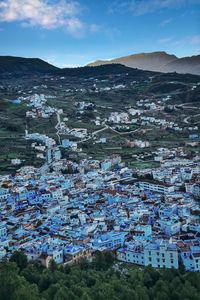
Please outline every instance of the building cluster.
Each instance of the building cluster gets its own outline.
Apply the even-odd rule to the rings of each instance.
[[[57,112],[57,109],[46,104],[47,100],[45,95],[43,94],[35,94],[31,95],[28,99],[25,99],[29,101],[27,105],[31,109],[26,112],[26,117],[37,118],[48,118],[52,116],[53,114]]]
[[[150,145],[149,141],[136,140],[130,141],[132,140],[125,140],[125,146],[129,147],[133,148],[131,147],[136,147],[143,148],[150,147],[151,143]]]
[[[0,258],[9,258],[13,251],[20,249],[26,254],[29,260],[37,260],[47,267],[52,258],[59,264],[70,264],[79,262],[83,258],[91,259],[93,252],[108,250],[114,251],[118,260],[143,266],[150,265],[157,268],[178,268],[183,264],[188,271],[200,271],[200,206],[196,198],[200,196],[198,188],[193,193],[193,186],[199,186],[199,162],[192,162],[188,166],[160,168],[151,171],[152,179],[148,179],[148,173],[143,172],[143,176],[138,172],[123,166],[120,155],[113,155],[107,159],[103,161],[85,159],[77,163],[71,161],[63,160],[59,157],[53,162],[38,169],[31,166],[26,166],[19,169],[15,175],[5,175],[0,177]],[[181,186],[185,185],[186,191],[182,190]]]
[[[149,109],[147,110],[156,111],[160,111],[164,110],[164,108],[163,101],[157,101],[156,103],[153,101],[149,99],[142,99],[136,102],[136,104],[137,106],[146,110]],[[169,98],[166,99],[168,100],[171,98],[167,99]]]

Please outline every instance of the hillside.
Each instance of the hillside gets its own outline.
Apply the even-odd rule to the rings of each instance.
[[[174,61],[170,62],[166,65],[165,66],[163,70],[160,71],[169,72],[174,72],[176,71],[178,73],[189,73],[193,74],[200,75],[200,55],[195,56],[180,58]]]
[[[11,262],[0,262],[0,299],[5,300],[11,299],[48,300],[103,300],[127,300],[131,299],[152,300],[152,299],[179,300],[185,299],[192,300],[198,300],[200,291],[199,283],[200,277],[200,273],[187,273],[181,270],[167,269],[157,270],[150,267],[142,268],[137,268],[133,266],[123,265],[113,262],[113,257],[111,253],[107,252],[103,253],[97,252],[91,264],[84,260],[78,266],[58,266],[52,261],[49,269],[44,268],[35,263],[27,263],[27,258],[20,252],[16,252],[11,258]]]
[[[135,68],[152,71],[163,72],[168,73],[166,72],[188,73],[200,75],[200,55],[189,57],[179,58],[174,55],[167,54],[166,52],[154,52],[152,53],[143,53],[126,56],[110,60],[98,60],[94,62],[89,64],[89,66],[95,66],[107,64],[112,64],[119,63],[124,65],[128,67]]]
[[[87,76],[104,75],[122,73],[127,73],[128,71],[132,72],[133,70],[125,66],[121,64],[116,64],[115,66],[111,65],[105,65],[107,66],[101,65],[96,67],[96,68],[88,66],[75,68],[64,68],[62,69],[54,66],[40,59],[36,58],[27,58],[7,56],[0,56],[0,75],[21,75],[47,74],[67,76]],[[137,74],[143,74],[138,69],[133,71]]]
[[[196,56],[182,58],[178,58],[174,55],[170,55],[164,52],[155,52],[153,53],[144,53],[122,57],[108,61],[99,60],[84,67],[72,68],[58,68],[38,58],[27,58],[7,56],[0,56],[0,75],[15,75],[19,76],[23,75],[46,74],[69,76],[76,76],[80,77],[85,76],[90,76],[112,74],[132,72],[138,75],[142,74],[140,70],[144,70],[154,72],[162,72],[166,73],[170,72],[185,73],[200,75],[200,55]]]
[[[48,103],[43,106],[63,110],[63,115],[62,119],[69,129],[80,128],[87,129],[87,135],[89,139],[81,144],[83,155],[97,159],[103,159],[112,154],[113,150],[119,154],[126,163],[132,164],[133,149],[124,146],[125,141],[129,139],[148,140],[152,146],[151,151],[155,151],[154,147],[177,146],[188,138],[190,132],[185,128],[199,123],[200,85],[200,76],[188,74],[162,73],[129,68],[121,64],[112,64],[93,67],[87,67],[68,69],[62,69],[56,68],[40,60],[34,59],[8,58],[0,57],[0,62],[11,61],[7,68],[0,75],[0,138],[1,142],[0,165],[0,173],[14,172],[18,166],[11,165],[11,160],[17,158],[22,160],[24,164],[30,164],[39,167],[43,161],[37,157],[30,141],[24,138],[24,131],[27,126],[29,133],[45,134],[58,141],[58,137],[55,128],[57,121],[56,114],[47,117],[26,117],[27,112],[31,110],[30,100],[35,94],[44,95]],[[126,128],[122,128],[123,124],[112,124],[107,121],[113,112],[122,113],[128,113],[130,107],[140,111],[143,117],[152,117],[176,123],[183,129],[182,133],[163,129],[153,124],[146,126],[139,117],[133,115],[133,119],[137,119],[135,123],[125,124]],[[61,134],[61,139],[68,139],[76,142],[79,138],[65,132]],[[94,132],[98,134],[97,138],[106,137],[106,145],[102,145],[93,140]],[[92,103],[91,108],[84,108],[82,113],[77,103]],[[74,154],[67,150],[63,154],[64,158]],[[21,98],[21,103],[12,103],[17,98]],[[136,148],[136,153],[144,152],[144,150]],[[155,109],[144,106],[153,104]],[[80,159],[78,153],[76,159]],[[139,164],[145,165],[145,161]],[[63,120],[67,117],[68,121]]]
[[[1,74],[5,73],[18,74],[24,73],[24,74],[36,72],[43,73],[54,72],[60,69],[40,59],[36,58],[24,58],[20,57],[4,56],[0,56],[0,72]]]

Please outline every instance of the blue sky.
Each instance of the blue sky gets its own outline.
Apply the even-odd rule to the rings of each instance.
[[[180,57],[200,54],[200,0],[76,0],[0,0],[0,55],[9,55],[29,57],[39,57],[61,67],[83,65],[91,61],[98,59],[108,59],[141,52],[165,51],[176,55]]]

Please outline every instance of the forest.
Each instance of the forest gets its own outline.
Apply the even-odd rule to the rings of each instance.
[[[0,261],[0,300],[79,300],[158,300],[200,300],[200,273],[186,273],[183,269],[179,270],[166,269],[158,270],[149,267],[143,268],[122,264],[115,261],[112,253],[108,252],[97,252],[92,262],[82,261],[79,265],[69,266],[59,266],[52,260],[49,268],[45,269],[39,264],[35,262],[28,262],[26,256],[21,252],[14,252],[9,261]]]

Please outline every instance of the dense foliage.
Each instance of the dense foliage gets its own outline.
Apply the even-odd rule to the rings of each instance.
[[[200,273],[186,273],[180,270],[157,270],[150,268],[144,268],[125,266],[115,267],[120,264],[114,264],[112,253],[107,252],[103,254],[98,252],[92,263],[88,263],[87,261],[83,261],[80,265],[71,267],[67,266],[58,266],[52,261],[49,269],[45,269],[37,264],[27,264],[27,261],[23,254],[15,253],[10,262],[0,262],[0,300],[35,300],[39,299],[60,300],[75,300],[79,299],[86,300],[92,299],[99,300],[164,300],[170,299],[177,300],[200,300]]]

